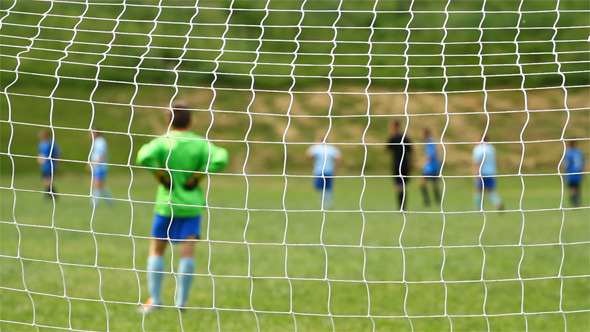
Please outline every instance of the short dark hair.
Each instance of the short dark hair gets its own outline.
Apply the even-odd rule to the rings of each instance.
[[[48,140],[51,138],[51,134],[49,130],[45,128],[44,128],[40,130],[39,135],[41,139]]]
[[[174,128],[183,129],[187,128],[191,122],[191,112],[188,108],[188,106],[185,102],[181,101],[176,101],[172,106],[171,123]]]

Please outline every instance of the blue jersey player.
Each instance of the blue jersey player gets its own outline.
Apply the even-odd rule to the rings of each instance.
[[[566,175],[566,179],[570,193],[570,201],[573,206],[576,207],[580,206],[580,186],[583,177],[582,173],[585,167],[585,159],[581,150],[575,146],[575,141],[568,141],[567,146],[567,150],[565,156],[565,162],[564,166]]]
[[[56,159],[60,157],[61,152],[56,140],[51,138],[50,132],[45,129],[40,132],[40,141],[38,147],[38,157],[37,159],[39,164],[44,187],[48,198],[54,197],[56,190],[54,183],[54,176],[56,172],[58,164]]]
[[[430,198],[428,192],[427,183],[431,183],[434,198],[437,203],[440,203],[440,194],[438,186],[438,179],[441,165],[438,156],[437,143],[431,135],[431,131],[427,128],[422,129],[423,138],[425,143],[424,148],[424,156],[421,161],[422,167],[422,172],[423,176],[420,181],[420,186],[423,196],[423,201],[425,206],[430,206]]]
[[[476,176],[474,184],[475,184],[474,202],[476,210],[483,209],[483,193],[485,190],[486,196],[497,210],[503,210],[503,205],[499,196],[496,192],[496,184],[497,166],[496,151],[495,147],[488,142],[486,136],[482,136],[481,143],[476,146],[473,151],[473,171]]]
[[[320,135],[316,137],[316,144],[310,147],[307,151],[308,158],[312,158],[314,161],[314,168],[313,173],[315,177],[314,184],[320,195],[321,208],[331,208],[333,205],[333,177],[335,174],[336,162],[340,160],[341,154],[339,150],[333,146],[325,142],[323,136]]]

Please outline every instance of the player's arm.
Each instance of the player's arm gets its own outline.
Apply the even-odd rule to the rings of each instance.
[[[393,151],[393,139],[391,136],[386,143],[385,145],[385,149],[388,151]]]
[[[480,174],[481,163],[477,162],[473,162],[472,167],[472,173],[475,175],[479,176]]]
[[[336,150],[335,160],[336,162],[340,162],[342,158],[342,155],[340,151],[338,150]]]
[[[335,148],[334,149],[334,167],[335,169],[338,168],[340,163],[342,159],[342,155],[339,149]]]
[[[208,168],[205,169],[206,172],[220,172],[227,166],[229,158],[228,157],[228,153],[226,149],[221,147],[216,146],[210,142],[209,145],[210,156],[205,156],[209,160],[208,164],[204,162],[204,166]]]
[[[192,190],[196,189],[204,176],[204,172],[220,172],[227,166],[228,162],[228,154],[226,149],[216,146],[209,142],[209,153],[205,153],[204,156],[206,159],[202,161],[203,169],[196,172],[186,180],[183,186],[185,190]]]
[[[39,155],[38,153],[37,160],[38,164],[42,165],[42,163],[43,165],[46,159],[47,159],[44,155],[40,153]]]
[[[41,143],[39,143],[38,150],[37,161],[39,165],[42,165],[45,161],[47,159],[43,152],[42,148]]]
[[[563,158],[563,162],[561,164],[561,171],[565,173],[567,169],[567,166],[569,162],[569,151],[566,150],[565,156]]]
[[[416,163],[417,166],[422,167],[423,167],[432,160],[432,159],[430,155],[428,147],[428,142],[425,146],[424,144],[424,154]]]
[[[161,169],[157,169],[163,167],[160,161],[161,151],[161,146],[156,139],[142,146],[138,152],[137,156],[136,161],[138,165],[145,166],[153,169],[150,170],[158,182],[168,189],[171,189],[172,185],[170,174],[168,171]]]
[[[483,156],[478,153],[478,151],[474,150],[473,154],[472,163],[472,174],[473,174],[478,177],[481,177],[481,165],[483,161]],[[478,181],[477,177],[476,179],[475,177],[474,181]]]

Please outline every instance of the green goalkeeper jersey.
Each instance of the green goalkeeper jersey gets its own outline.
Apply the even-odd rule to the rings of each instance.
[[[205,198],[200,186],[193,190],[187,190],[182,186],[188,178],[193,175],[193,171],[206,172],[219,172],[228,164],[228,154],[225,149],[214,145],[203,137],[189,131],[171,130],[168,136],[155,138],[150,142],[141,147],[137,155],[137,161],[139,165],[169,170],[172,176],[172,190],[167,189],[164,185],[160,184],[157,190],[155,213],[168,217],[172,215],[179,217],[191,217],[200,215],[205,204]]]

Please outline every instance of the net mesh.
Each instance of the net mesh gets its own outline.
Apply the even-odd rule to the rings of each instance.
[[[574,172],[582,178],[580,202],[574,205],[567,145],[572,141],[588,157],[590,136],[588,83],[590,8],[587,1],[349,1],[345,0],[189,1],[71,1],[0,1],[1,168],[0,328],[53,328],[83,330],[242,330],[305,329],[322,330],[462,330],[586,330],[589,326],[590,239],[587,167]],[[147,297],[146,262],[156,185],[146,168],[134,163],[140,146],[171,130],[165,119],[172,104],[179,99],[186,101],[193,113],[194,131],[229,151],[230,164],[223,173],[209,174],[201,186],[206,198],[201,239],[196,242],[197,269],[186,312],[179,314],[173,305],[178,281],[177,248],[167,256],[163,312],[153,315],[135,313]],[[314,192],[312,170],[305,152],[318,136],[343,153],[334,178],[335,205],[325,206],[326,191]],[[491,192],[484,192],[482,201],[473,196],[473,182],[482,166],[472,164],[472,151],[484,136],[496,147],[498,163],[497,188],[504,209],[495,211]],[[400,212],[388,141],[390,121],[399,121],[413,170],[403,181],[405,210]],[[56,195],[47,195],[38,176],[38,131],[48,130],[51,150],[60,144],[54,178]],[[92,129],[98,130],[109,144],[109,199],[99,199],[95,184]],[[432,181],[422,176],[422,155],[429,145],[422,137],[424,127],[430,130],[442,165]],[[442,199],[425,204],[421,191],[429,193],[436,182]]]

